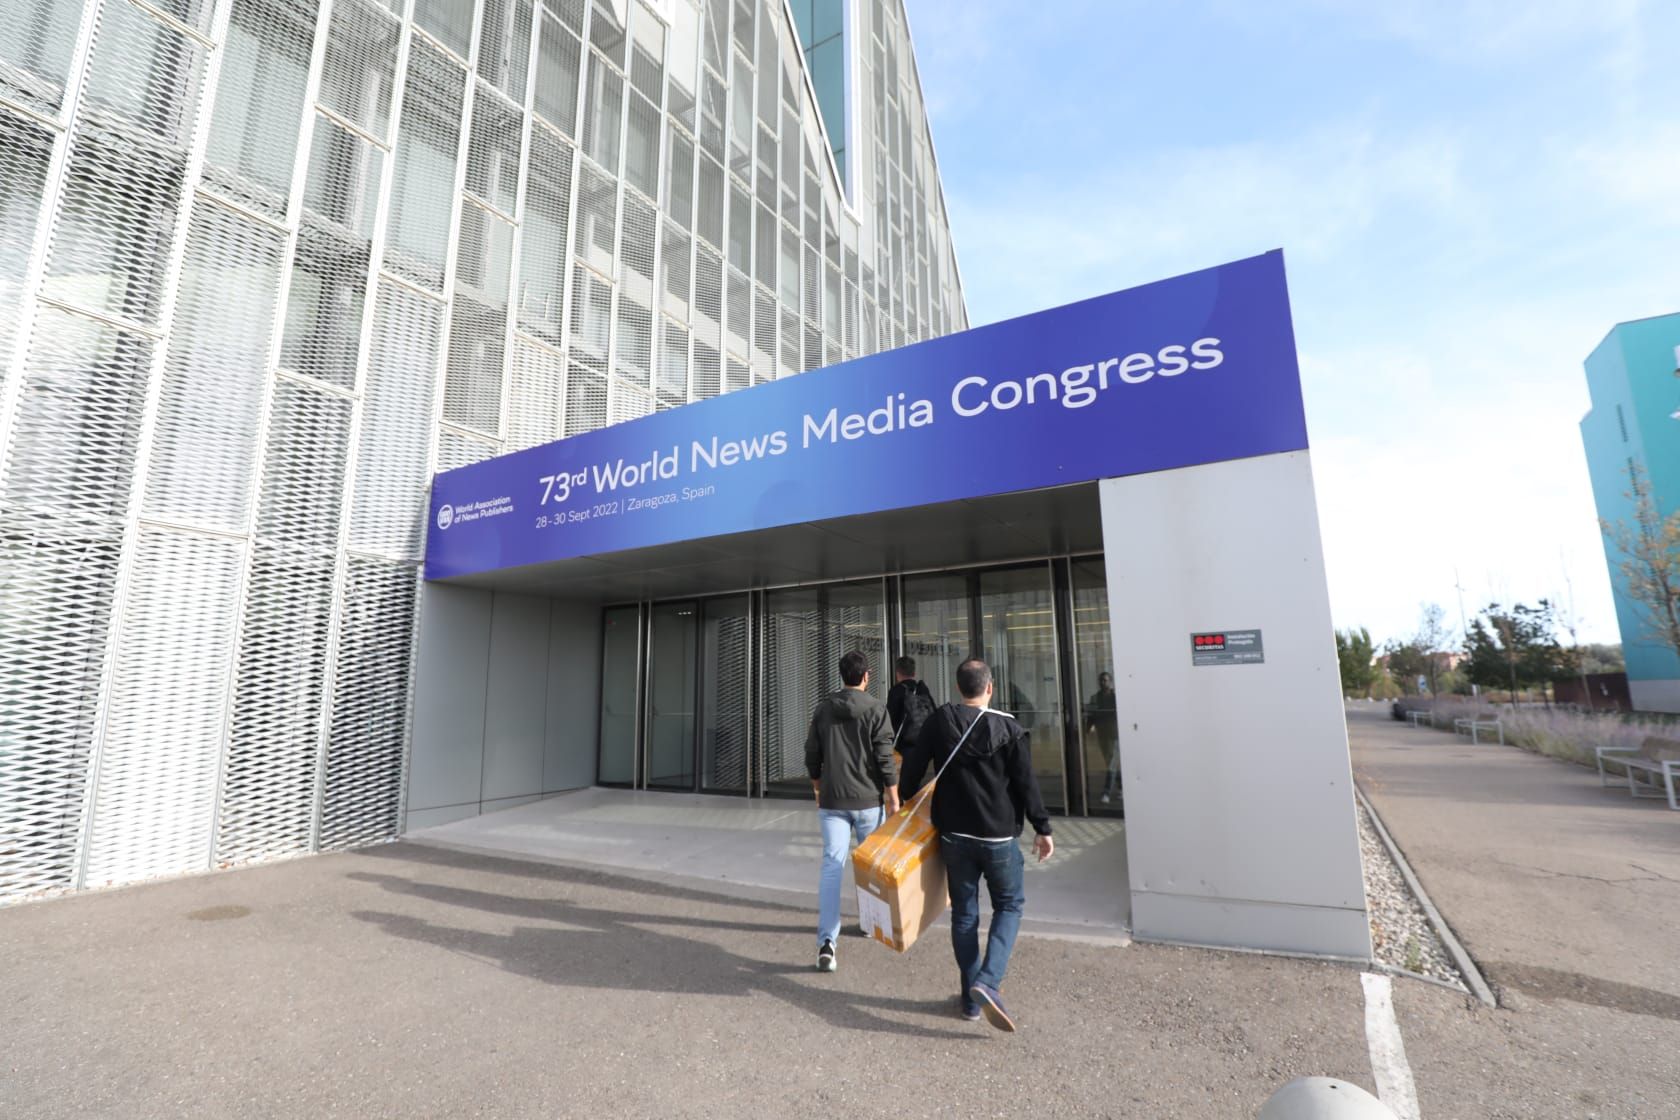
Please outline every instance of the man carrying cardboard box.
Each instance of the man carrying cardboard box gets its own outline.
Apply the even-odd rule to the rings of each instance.
[[[853,650],[838,661],[843,689],[820,700],[813,714],[805,746],[806,764],[818,804],[823,851],[819,883],[818,971],[836,971],[836,947],[840,926],[840,893],[843,868],[854,841],[861,842],[888,816],[899,811],[897,768],[893,758],[894,732],[884,704],[866,691],[870,676],[866,655]]]
[[[1018,843],[1024,820],[1030,820],[1036,833],[1035,854],[1042,863],[1054,850],[1050,824],[1034,774],[1028,735],[1008,713],[988,711],[993,693],[992,671],[984,661],[972,658],[959,665],[956,682],[963,701],[942,706],[925,724],[915,751],[907,755],[903,788],[914,792],[929,766],[942,771],[932,793],[932,822],[939,835],[951,901],[951,940],[961,979],[962,1014],[972,1021],[984,1015],[1001,1030],[1017,1029],[999,994],[1024,909],[1024,862]],[[993,910],[983,962],[978,946],[979,884],[984,878]]]

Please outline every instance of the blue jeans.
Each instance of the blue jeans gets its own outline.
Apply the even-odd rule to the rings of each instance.
[[[854,840],[860,843],[882,822],[883,807],[861,810],[819,809],[819,819],[823,844],[823,854],[819,882],[819,914],[818,947],[825,941],[838,941],[840,928],[840,901],[843,869]]]
[[[939,845],[946,866],[951,905],[951,935],[954,954],[961,976],[961,993],[965,1003],[970,1002],[969,989],[976,982],[998,989],[1002,983],[1020,924],[1024,903],[1024,859],[1016,840],[990,842],[942,834]],[[983,963],[980,959],[978,939],[979,911],[979,884],[983,878],[989,891],[993,911]]]

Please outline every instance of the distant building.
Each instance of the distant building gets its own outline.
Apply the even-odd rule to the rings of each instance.
[[[1631,520],[1634,505],[1629,497],[1629,470],[1636,465],[1648,476],[1656,503],[1666,517],[1680,506],[1680,319],[1680,313],[1617,324],[1584,362],[1593,407],[1580,423],[1598,515],[1611,522]],[[1633,705],[1638,710],[1680,712],[1680,655],[1645,633],[1621,575],[1621,555],[1609,539],[1604,540]]]

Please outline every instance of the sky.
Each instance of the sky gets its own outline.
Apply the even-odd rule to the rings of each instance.
[[[1288,270],[1334,619],[1338,627],[1366,626],[1379,642],[1415,632],[1422,603],[1441,604],[1452,626],[1488,602],[1550,598],[1572,609],[1581,642],[1619,640],[1578,425],[1590,404],[1581,362],[1615,323],[1680,309],[1680,5],[1669,0],[1186,0],[1182,2],[905,0],[971,322],[978,325],[1282,247]]]

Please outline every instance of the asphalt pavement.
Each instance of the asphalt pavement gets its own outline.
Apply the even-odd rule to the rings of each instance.
[[[1680,1117],[1680,817],[1658,801],[1630,799],[1625,787],[1601,788],[1595,771],[1518,749],[1402,724],[1387,718],[1386,706],[1354,706],[1348,713],[1355,775],[1422,883],[1499,997],[1500,1009],[1451,1016],[1397,988],[1401,1024],[1417,1079],[1424,1116]],[[1498,1087],[1505,1110],[1479,1114],[1453,1103],[1454,1094],[1480,1077]]]
[[[932,935],[903,955],[848,937],[835,975],[813,972],[813,915],[808,901],[670,875],[639,875],[395,842],[373,848],[0,909],[0,1116],[491,1116],[498,1117],[1067,1116],[1247,1118],[1290,1077],[1323,1073],[1376,1090],[1359,968],[1325,962],[1030,935],[1022,938],[1004,991],[1023,1028],[1013,1036],[958,1019],[954,970],[944,938]],[[1393,1002],[1424,1118],[1669,1117],[1680,1114],[1680,989],[1673,970],[1680,866],[1680,815],[1596,786],[1591,774],[1508,748],[1478,748],[1355,713],[1354,769],[1434,898],[1504,999],[1496,1010],[1435,985],[1396,979]]]

